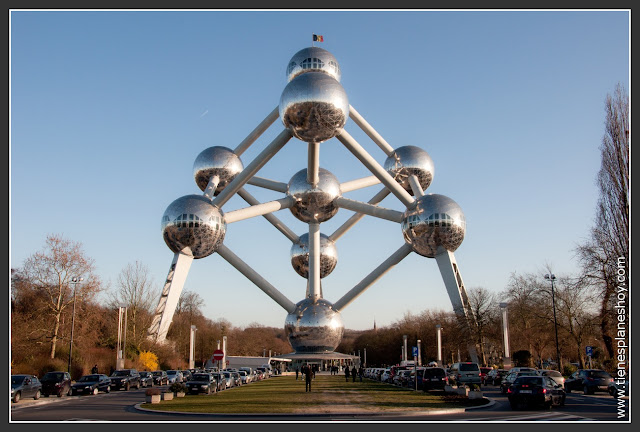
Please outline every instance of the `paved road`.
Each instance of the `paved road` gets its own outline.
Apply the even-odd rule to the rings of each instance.
[[[628,421],[628,399],[624,400],[627,407],[625,418],[618,419],[616,412],[617,400],[607,394],[585,395],[579,392],[568,394],[565,407],[555,407],[550,410],[511,410],[505,395],[501,395],[497,388],[488,386],[483,389],[485,395],[495,402],[487,408],[463,410],[451,410],[439,414],[427,415],[403,414],[365,416],[343,415],[311,415],[297,416],[275,415],[271,416],[235,415],[208,415],[161,413],[154,413],[138,410],[135,405],[145,401],[144,389],[114,392],[92,396],[55,397],[43,398],[37,401],[27,399],[11,405],[11,422],[89,421],[148,422],[169,422],[264,421],[288,422],[335,421],[392,421],[396,422],[411,421],[454,421],[489,422],[578,421],[597,422]]]

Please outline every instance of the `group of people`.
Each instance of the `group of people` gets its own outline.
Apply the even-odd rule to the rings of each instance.
[[[356,375],[360,376],[359,377],[360,382],[362,382],[362,378],[364,373],[362,366],[361,365],[359,369],[356,369],[355,364],[350,371],[349,366],[345,367],[345,378],[348,383],[349,378],[350,374],[354,383],[356,379]]]
[[[311,392],[311,385],[312,381],[315,377],[315,373],[318,369],[317,370],[317,365],[313,365],[305,364],[300,368],[296,368],[295,372],[296,374],[296,379],[297,381],[301,373],[304,378],[305,382],[305,388],[307,392]],[[361,383],[364,371],[361,365],[357,370],[355,364],[350,370],[348,366],[345,367],[345,378],[348,383],[350,375],[354,383],[358,376]],[[332,366],[331,371],[332,375],[337,374],[338,370],[337,366]]]

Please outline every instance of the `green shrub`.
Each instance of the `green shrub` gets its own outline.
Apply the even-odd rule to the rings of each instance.
[[[185,392],[185,394],[188,390],[188,388],[185,384],[176,382],[172,384],[171,385],[169,389],[169,390],[174,393],[181,392]]]
[[[160,389],[156,387],[154,387],[146,389],[145,394],[146,396],[159,395],[161,394],[161,390]]]
[[[562,372],[564,376],[568,376],[574,373],[577,369],[577,367],[569,363],[568,363],[563,366],[563,372]]]

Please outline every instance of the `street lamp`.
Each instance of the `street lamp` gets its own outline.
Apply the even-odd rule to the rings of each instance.
[[[72,320],[72,324],[70,336],[69,356],[68,363],[68,372],[71,373],[70,367],[71,369],[72,353],[73,336],[74,328],[75,310],[76,296],[76,284],[84,280],[82,277],[72,277],[70,284],[73,284],[74,289],[73,292],[73,299]]]
[[[557,364],[558,370],[560,370],[560,356],[559,352],[558,333],[557,325],[556,310],[555,302],[554,281],[556,280],[556,276],[553,274],[545,274],[544,278],[551,281],[552,302],[554,319],[555,335],[556,348]]]

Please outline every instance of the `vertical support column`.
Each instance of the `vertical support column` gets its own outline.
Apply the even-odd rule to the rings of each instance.
[[[408,361],[407,344],[407,340],[408,336],[407,335],[403,335],[403,360],[406,364],[407,359]]]
[[[475,333],[477,325],[475,318],[471,309],[465,288],[453,253],[440,247],[435,258],[438,266],[455,313],[458,317],[466,323],[472,338]],[[469,340],[468,345],[469,353],[473,362],[478,362],[477,349],[475,341]]]
[[[507,308],[508,304],[503,302],[499,304],[502,311],[503,331],[504,354],[503,359],[503,365],[505,369],[511,369],[510,349],[509,345],[508,322],[508,313]]]
[[[226,334],[223,338],[222,346],[223,356],[222,363],[220,369],[221,370],[226,368],[227,352],[227,347],[226,349],[227,341],[227,337]]]
[[[195,362],[194,358],[195,350],[195,333],[197,329],[195,325],[191,325],[190,332],[190,346],[189,365],[189,369],[194,369],[195,367]]]
[[[307,181],[311,186],[312,188],[316,188],[319,181],[319,155],[320,143],[312,142],[308,142],[308,160],[307,177]]]
[[[309,225],[309,286],[310,290],[309,296],[314,302],[320,298],[321,298],[320,287],[320,228],[319,230],[320,224],[312,222]]]
[[[437,351],[437,363],[439,367],[443,367],[442,352],[442,345],[441,336],[442,328],[440,324],[438,324],[434,327],[436,327],[436,331]]]
[[[418,354],[417,359],[417,364],[418,366],[422,366],[421,355],[421,341],[419,338],[417,341]]]

